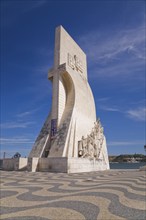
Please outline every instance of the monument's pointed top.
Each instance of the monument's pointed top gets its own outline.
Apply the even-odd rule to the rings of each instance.
[[[54,64],[54,68],[58,68],[58,66],[65,63],[68,64],[68,67],[71,68],[71,71],[76,71],[81,73],[87,80],[87,68],[86,59],[86,55],[84,52],[76,42],[64,28],[62,25],[58,25],[60,26],[56,27],[55,36],[55,55]],[[77,67],[76,68],[72,66],[76,63]],[[74,64],[71,64],[72,63]]]
[[[61,25],[60,25],[56,27],[56,30],[60,30],[61,32],[61,30],[65,32],[69,35],[65,28]],[[70,37],[71,37],[71,36],[70,35]]]
[[[83,51],[81,52],[84,53],[85,57],[87,55],[85,53],[81,48],[76,42],[74,39],[66,30],[62,25],[60,25],[56,27],[56,35],[62,35],[64,39],[68,41],[69,39],[70,43],[70,49],[73,45],[73,47],[78,47],[78,51],[79,50]]]
[[[61,25],[60,25],[56,27],[56,30],[61,30],[61,29],[65,31],[66,32],[67,32],[63,26]]]
[[[59,28],[59,27],[64,29],[64,28],[61,24],[59,25],[55,28]]]

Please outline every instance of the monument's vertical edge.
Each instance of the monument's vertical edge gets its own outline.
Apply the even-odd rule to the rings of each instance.
[[[60,30],[61,26],[60,26],[56,28],[55,31],[55,41],[54,56],[54,68],[55,70],[58,69],[58,68],[60,64],[60,39],[61,41]]]
[[[52,121],[54,119],[58,120],[58,107],[59,91],[59,78],[58,69],[57,71],[59,64],[59,56],[60,58],[59,54],[60,42],[60,38],[59,29],[57,28],[55,32],[55,40],[54,57],[54,64],[53,71],[54,69],[53,74],[53,82],[52,91],[53,89],[52,96],[52,104],[51,117]]]

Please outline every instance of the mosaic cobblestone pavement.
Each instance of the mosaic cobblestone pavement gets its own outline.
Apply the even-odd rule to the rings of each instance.
[[[13,172],[15,171],[9,172],[1,171],[1,219],[20,220],[24,219],[25,220],[44,220],[49,219],[64,220],[94,220],[99,219],[106,220],[131,219],[142,220],[146,219],[146,190],[145,179],[146,175],[144,171],[132,170],[133,171],[119,170],[112,170],[108,171],[103,171],[97,172],[76,174],[54,173],[45,173]]]

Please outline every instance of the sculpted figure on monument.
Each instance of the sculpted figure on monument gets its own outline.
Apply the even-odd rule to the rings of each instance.
[[[82,141],[81,139],[79,142],[78,140],[78,156],[81,157],[83,153],[83,149],[82,144],[83,146]]]
[[[79,142],[78,140],[78,153],[79,157],[86,158],[94,159],[92,158],[100,159],[101,155],[102,145],[103,147],[104,136],[103,132],[104,130],[102,126],[101,127],[100,119],[99,119],[94,123],[94,127],[91,132],[89,136],[88,134],[86,139],[83,135],[82,138]]]
[[[87,138],[87,143],[88,155],[90,158],[94,158],[94,151],[93,140],[93,136],[92,135],[88,135]]]
[[[102,159],[102,155],[101,155],[103,144],[104,139],[103,128],[104,127],[100,126],[99,133],[99,146],[98,150],[97,159]]]
[[[87,137],[86,139],[83,135],[81,141],[78,142],[78,151],[79,157],[80,157],[84,158],[88,156],[87,141]]]
[[[95,139],[95,144],[96,142],[95,149],[95,155],[97,156],[94,156],[98,159],[100,144],[101,137],[100,128],[100,124],[98,120],[95,125],[95,134],[96,132]]]

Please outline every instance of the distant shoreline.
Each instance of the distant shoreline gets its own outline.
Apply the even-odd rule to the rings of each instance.
[[[119,162],[123,163],[121,162],[135,163],[142,162],[146,162],[146,155],[142,154],[120,154],[122,155],[114,156],[109,156],[109,162],[113,162],[117,163],[115,162],[121,163]]]

